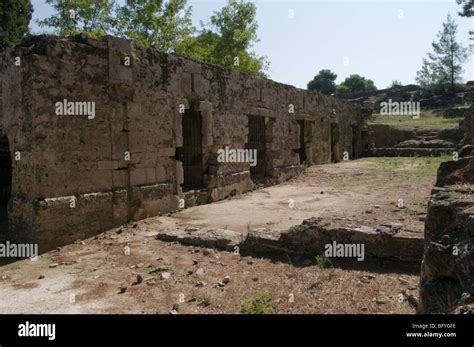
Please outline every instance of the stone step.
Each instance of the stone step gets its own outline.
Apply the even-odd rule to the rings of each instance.
[[[333,244],[336,239],[338,244],[361,244],[365,245],[364,256],[370,259],[388,259],[406,262],[420,262],[423,251],[423,234],[406,232],[401,224],[380,225],[375,227],[362,226],[358,228],[338,227],[327,226],[321,219],[315,217],[304,220],[302,224],[296,225],[287,230],[274,230],[266,228],[251,229],[245,232],[238,232],[229,230],[193,227],[162,230],[156,235],[156,239],[168,242],[178,242],[185,245],[216,248],[234,252],[237,246],[240,251],[258,255],[272,254],[281,255],[294,254],[307,255],[324,254],[327,244]]]
[[[414,139],[419,140],[433,140],[438,139],[438,135],[416,135],[415,134]]]
[[[398,148],[445,148],[449,149],[455,147],[455,144],[449,141],[442,140],[438,139],[434,140],[407,140],[400,143],[393,147]]]
[[[452,154],[455,148],[397,148],[391,147],[393,148],[377,148],[371,150],[370,155],[377,157],[409,157],[416,156],[437,157],[446,154]]]

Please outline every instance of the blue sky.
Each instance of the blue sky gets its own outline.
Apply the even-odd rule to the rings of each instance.
[[[466,47],[469,45],[468,30],[474,30],[474,20],[457,16],[460,7],[455,0],[358,1],[354,0],[337,1],[309,0],[288,1],[278,0],[254,0],[257,6],[258,34],[261,41],[253,47],[256,53],[267,57],[270,62],[269,77],[276,81],[304,88],[320,69],[330,69],[338,75],[337,82],[341,82],[347,76],[356,73],[373,80],[378,88],[385,88],[395,79],[405,84],[414,83],[414,78],[427,52],[431,52],[431,44],[449,12],[458,24],[458,38]],[[225,5],[225,0],[188,0],[188,4],[193,7],[193,22],[198,28],[200,21],[207,22],[212,13]],[[33,31],[45,31],[37,26],[34,20],[45,18],[52,14],[52,9],[42,0],[32,0],[35,12],[31,26]],[[474,80],[474,56],[464,64],[464,81]]]

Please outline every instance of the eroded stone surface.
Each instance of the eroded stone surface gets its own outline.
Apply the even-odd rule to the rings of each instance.
[[[239,246],[247,236],[241,233],[230,230],[222,229],[188,227],[186,228],[182,228],[160,232],[156,237],[156,239],[164,241],[175,242],[175,241],[185,245],[199,246],[227,250],[233,250],[235,246]]]
[[[373,156],[439,156],[454,151],[458,144],[462,140],[465,130],[455,127],[436,128],[427,126],[396,126],[381,124],[375,124],[370,126],[371,130],[367,146],[369,147],[367,154]]]
[[[433,189],[432,196],[428,209],[425,227],[425,243],[421,274],[420,303],[418,310],[421,313],[473,313],[472,307],[474,303],[474,273],[473,268],[474,250],[473,246],[474,234],[474,187],[472,181],[474,174],[474,157],[469,157],[462,160],[444,163],[440,167],[438,174],[437,188]]]
[[[354,228],[331,227],[328,223],[324,223],[320,218],[310,218],[286,231],[273,230],[269,228],[262,228],[252,229],[247,232],[237,232],[229,230],[202,228],[195,227],[163,230],[157,235],[157,239],[168,241],[174,241],[188,245],[208,247],[214,247],[220,249],[234,249],[237,245],[240,250],[253,253],[268,254],[297,254],[309,256],[324,255],[326,245],[335,242],[342,244],[357,244],[364,245],[364,260],[380,258],[409,262],[416,262],[421,260],[423,245],[423,241],[420,235],[402,233],[400,225],[390,225],[373,228],[366,227]]]

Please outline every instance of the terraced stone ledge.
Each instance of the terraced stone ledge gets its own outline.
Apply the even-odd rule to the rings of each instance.
[[[365,259],[387,259],[405,262],[420,262],[423,254],[423,239],[421,234],[404,232],[401,224],[384,225],[369,227],[352,228],[337,226],[331,226],[329,222],[324,223],[321,218],[311,218],[305,220],[299,225],[294,226],[285,231],[274,230],[266,228],[250,229],[245,232],[238,232],[226,229],[189,227],[184,227],[160,231],[155,238],[159,240],[170,242],[178,242],[185,245],[199,246],[231,251],[235,251],[237,246],[239,251],[257,254],[295,254],[309,256],[324,255],[326,245],[335,242],[339,244],[364,244]]]

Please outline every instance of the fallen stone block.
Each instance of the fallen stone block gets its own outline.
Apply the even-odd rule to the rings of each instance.
[[[195,227],[188,228],[162,231],[156,236],[156,239],[169,242],[178,242],[185,245],[189,245],[227,250],[233,250],[235,247],[240,245],[245,239],[247,235],[245,233],[224,229],[199,228]]]

